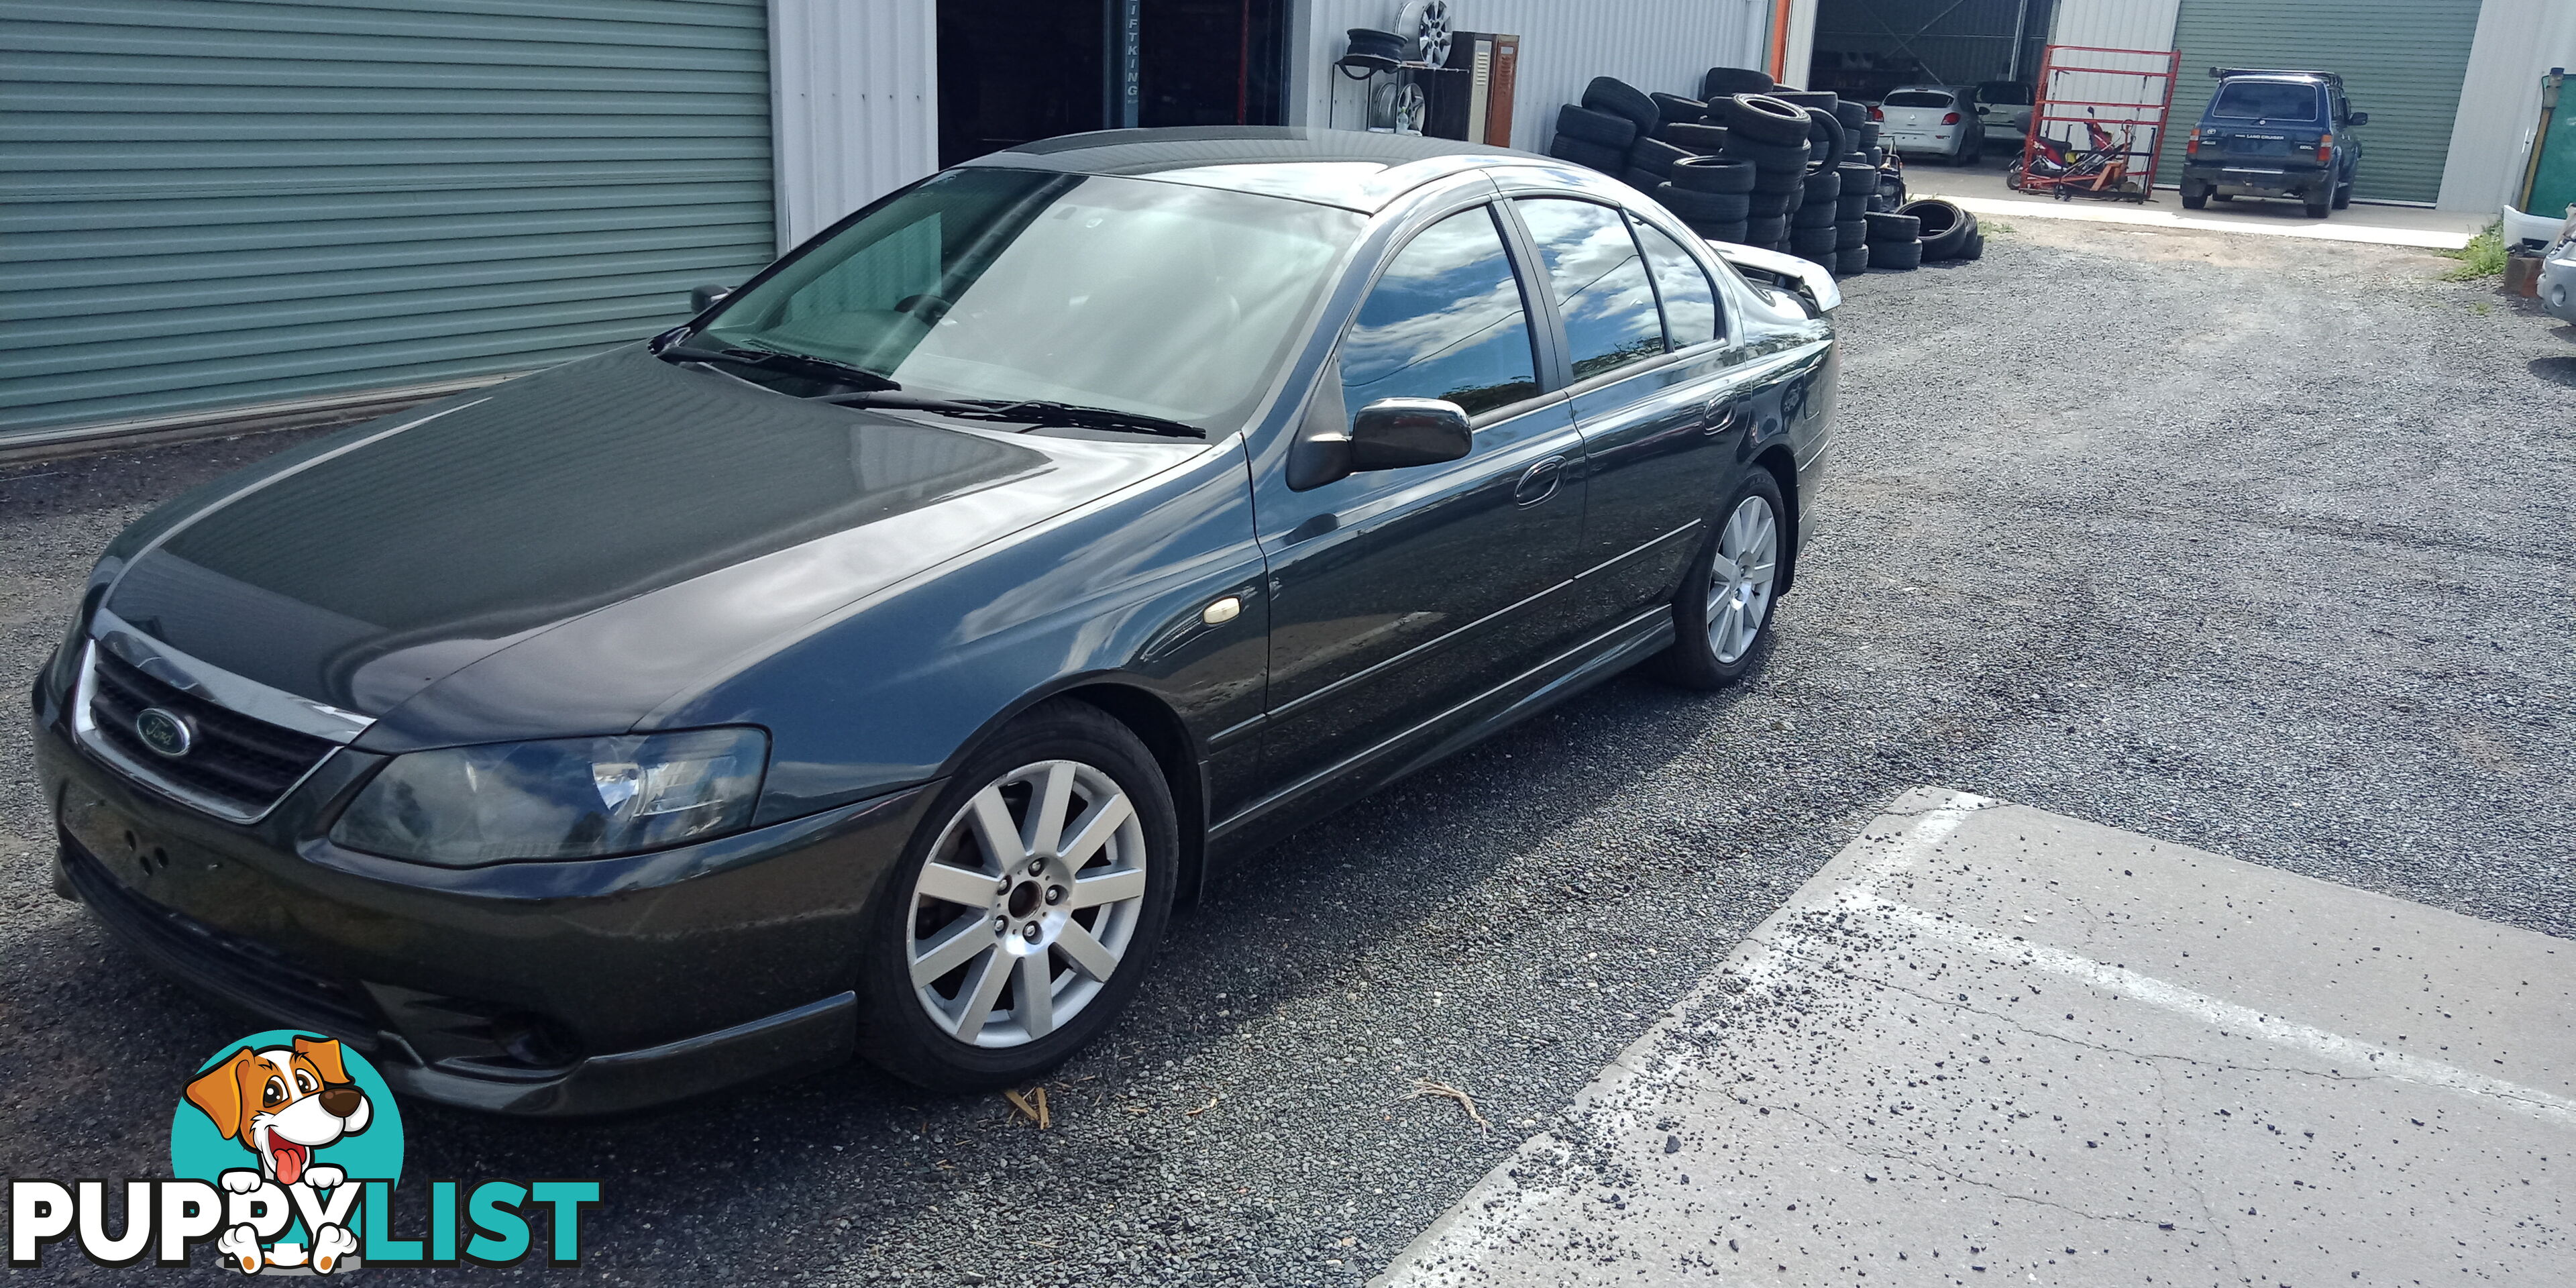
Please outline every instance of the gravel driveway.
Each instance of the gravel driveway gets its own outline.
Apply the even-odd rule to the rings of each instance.
[[[1906,786],[1931,783],[1990,795],[2562,936],[2576,935],[2576,766],[2565,715],[2576,681],[2571,439],[2576,390],[2538,375],[2576,347],[2487,288],[2436,280],[2446,261],[2409,251],[2032,221],[1993,235],[1986,260],[1848,283],[1846,388],[1823,531],[1782,614],[1777,652],[1755,684],[1710,698],[1626,678],[1297,835],[1178,921],[1159,973],[1122,1026],[1049,1085],[1052,1131],[1014,1121],[1002,1100],[922,1095],[859,1068],[605,1124],[526,1124],[407,1105],[411,1177],[602,1177],[582,1277],[613,1280],[1345,1284],[1375,1271]],[[119,1176],[162,1172],[178,1071],[241,1031],[155,979],[42,882],[40,812],[22,734],[0,733],[0,1153],[10,1175]],[[0,686],[22,694],[89,559],[121,524],[196,480],[284,444],[275,438],[25,468],[0,480]],[[1422,1078],[1469,1093],[1487,1128],[1454,1099],[1415,1094]],[[554,1273],[535,1265],[449,1273],[494,1280]],[[47,1274],[99,1273],[58,1249]]]

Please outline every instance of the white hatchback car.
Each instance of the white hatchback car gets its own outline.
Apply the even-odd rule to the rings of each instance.
[[[1880,141],[1889,150],[1904,156],[1928,155],[1953,165],[1973,164],[1981,158],[1985,129],[1978,115],[1972,91],[1962,86],[1911,86],[1892,89],[1870,113],[1881,124]]]

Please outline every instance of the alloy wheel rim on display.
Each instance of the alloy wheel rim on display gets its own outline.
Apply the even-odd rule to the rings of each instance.
[[[1706,617],[1711,648],[1720,663],[1731,663],[1743,657],[1753,646],[1771,601],[1777,566],[1777,523],[1770,505],[1763,497],[1746,497],[1730,514],[1720,531],[1710,577]]]
[[[1051,760],[1024,765],[985,784],[950,820],[916,878],[907,923],[905,958],[915,996],[935,1025],[962,1042],[985,1048],[1010,1048],[1039,1040],[1060,1029],[1096,999],[1133,942],[1147,888],[1147,855],[1142,823],[1126,793],[1104,771],[1079,761]]]

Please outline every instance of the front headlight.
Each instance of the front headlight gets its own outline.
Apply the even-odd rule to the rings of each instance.
[[[462,867],[509,860],[592,858],[669,847],[740,830],[751,818],[766,760],[766,734],[755,728],[720,728],[680,732],[474,746],[403,754],[377,774],[332,829],[332,841],[350,849],[431,865]]]

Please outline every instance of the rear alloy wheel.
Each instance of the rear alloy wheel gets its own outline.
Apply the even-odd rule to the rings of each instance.
[[[1778,486],[1768,471],[1756,467],[1749,472],[1704,545],[1704,556],[1679,590],[1674,608],[1677,639],[1658,659],[1658,671],[1665,680],[1691,688],[1716,689],[1735,684],[1757,665],[1769,632],[1772,607],[1788,536],[1781,519],[1785,511]]]
[[[1086,704],[1062,701],[1043,705],[1001,734],[958,775],[922,828],[938,827],[925,846],[917,839],[887,896],[864,993],[870,1015],[862,1050],[892,1072],[925,1086],[990,1089],[1038,1076],[1071,1054],[1114,1018],[1146,970],[1172,903],[1176,828],[1168,791],[1147,751],[1124,726]]]

